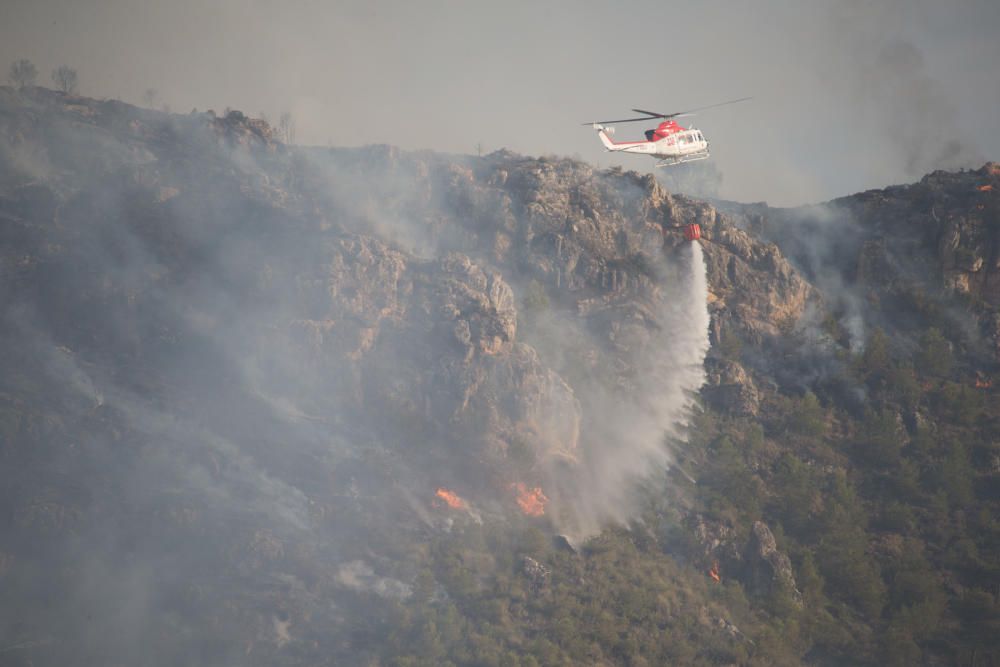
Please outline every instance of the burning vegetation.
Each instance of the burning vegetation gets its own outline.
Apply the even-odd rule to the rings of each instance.
[[[455,493],[445,488],[441,487],[436,490],[435,496],[451,509],[468,511],[469,507],[467,502]]]
[[[514,484],[510,487],[514,492],[516,496],[516,501],[522,513],[528,516],[537,517],[543,516],[545,512],[545,506],[548,501],[547,497],[539,487],[530,489],[524,484],[519,482]]]

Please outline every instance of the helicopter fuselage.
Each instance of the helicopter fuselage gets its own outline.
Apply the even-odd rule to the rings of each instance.
[[[656,129],[646,131],[647,141],[616,142],[611,139],[614,129],[595,122],[593,125],[607,151],[649,155],[660,160],[657,166],[667,166],[709,158],[708,142],[700,130],[693,128],[684,128],[671,119],[662,123]]]

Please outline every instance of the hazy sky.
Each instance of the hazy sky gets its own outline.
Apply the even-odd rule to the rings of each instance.
[[[917,178],[930,169],[1000,160],[1000,7],[998,0],[846,2],[558,2],[387,2],[187,0],[139,2],[120,0],[3,0],[0,10],[0,66],[24,56],[36,63],[44,86],[53,67],[66,63],[79,69],[82,94],[138,102],[146,88],[155,88],[174,111],[234,108],[275,118],[286,109],[296,118],[299,143],[349,145],[375,143],[467,153],[504,147],[526,154],[574,155],[602,165],[623,164],[645,172],[653,169],[651,158],[607,155],[584,121],[619,116],[635,106],[671,112],[752,94],[754,101],[704,112],[692,120],[712,141],[713,161],[723,175],[722,197],[785,204],[814,201]],[[618,139],[639,137],[644,124],[620,125]]]

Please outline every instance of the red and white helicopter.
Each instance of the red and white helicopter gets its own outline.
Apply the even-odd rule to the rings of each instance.
[[[708,149],[709,143],[700,130],[682,127],[673,119],[691,115],[698,111],[752,99],[747,97],[680,112],[666,114],[638,109],[631,110],[646,115],[642,117],[584,123],[591,126],[596,130],[607,151],[648,155],[658,159],[657,167],[670,166],[708,158],[710,154]],[[614,127],[606,127],[606,124],[645,121],[651,121],[655,119],[663,119],[655,129],[645,131],[646,141],[616,142],[610,138],[614,133]]]

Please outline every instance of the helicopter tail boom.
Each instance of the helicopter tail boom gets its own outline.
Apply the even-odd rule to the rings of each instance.
[[[651,142],[646,141],[624,142],[615,142],[610,138],[614,133],[614,127],[607,127],[595,122],[592,126],[597,131],[602,143],[607,151],[620,152],[637,152],[646,153],[651,151]]]
[[[607,150],[616,150],[614,142],[610,139],[609,134],[613,132],[613,128],[606,128],[602,125],[595,123],[594,122],[593,127],[597,131],[602,143]]]

